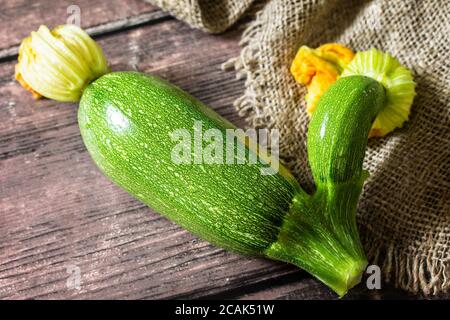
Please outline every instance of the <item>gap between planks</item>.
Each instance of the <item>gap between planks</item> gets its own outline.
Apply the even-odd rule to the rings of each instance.
[[[90,35],[95,38],[101,37],[102,36],[125,31],[133,28],[137,28],[144,25],[148,25],[157,23],[172,19],[174,18],[167,13],[162,11],[156,11],[152,12],[144,13],[105,23],[99,25],[86,28],[85,31]],[[10,61],[16,59],[18,55],[18,51],[20,45],[18,44],[5,49],[0,49],[0,63]]]

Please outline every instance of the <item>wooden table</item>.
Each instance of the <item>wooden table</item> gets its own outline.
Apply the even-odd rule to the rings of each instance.
[[[117,187],[100,173],[90,158],[81,140],[77,122],[77,105],[46,100],[35,100],[14,81],[13,76],[19,41],[42,23],[53,27],[66,21],[68,8],[74,1],[38,1],[31,3],[23,0],[1,1],[0,6],[0,184],[0,299],[139,299],[172,298],[291,299],[337,298],[327,288],[304,272],[286,264],[229,253],[200,240],[150,209]],[[162,76],[200,99],[240,127],[245,125],[232,106],[233,101],[243,93],[245,80],[237,80],[234,73],[221,71],[220,64],[239,53],[238,42],[242,28],[236,27],[221,35],[209,35],[189,27],[156,8],[140,0],[123,0],[101,1],[77,0],[76,4],[81,8],[81,26],[91,32],[102,47],[113,70],[137,70]],[[363,283],[348,295],[347,299],[418,298],[384,284],[382,290],[369,291]],[[73,287],[68,281],[74,269],[80,272],[80,288]]]

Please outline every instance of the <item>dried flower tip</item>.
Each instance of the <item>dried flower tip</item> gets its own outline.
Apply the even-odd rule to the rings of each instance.
[[[41,96],[60,101],[78,101],[85,87],[92,81],[109,71],[102,49],[98,45],[85,31],[74,25],[61,25],[50,31],[46,26],[40,26],[38,30],[23,40],[19,49],[18,62],[15,69],[15,77],[23,87],[33,93],[36,98]]]

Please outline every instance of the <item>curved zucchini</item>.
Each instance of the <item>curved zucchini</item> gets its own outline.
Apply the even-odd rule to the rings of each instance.
[[[341,295],[360,281],[361,275],[367,264],[356,225],[356,208],[366,174],[362,171],[362,166],[368,135],[375,117],[385,104],[385,90],[376,80],[363,76],[350,76],[339,79],[333,83],[320,99],[314,112],[309,126],[308,137],[308,158],[317,189],[313,195],[306,200],[301,194],[295,198],[290,214],[286,218],[278,239],[266,253],[270,256],[298,265],[307,270],[313,269],[315,275]],[[311,255],[309,259],[300,259],[310,254],[311,249],[320,253],[327,264],[319,264]],[[311,239],[317,239],[312,245],[307,242]],[[328,272],[335,268],[336,273]]]

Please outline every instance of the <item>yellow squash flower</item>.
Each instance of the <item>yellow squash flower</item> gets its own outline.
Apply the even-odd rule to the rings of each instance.
[[[74,25],[61,25],[50,31],[46,26],[40,26],[38,31],[32,32],[30,37],[24,39],[19,49],[18,63],[15,68],[15,77],[23,87],[31,92],[37,98],[42,96],[59,101],[78,101],[85,87],[92,81],[109,71],[102,49],[97,44],[85,31]]]
[[[387,102],[385,107],[380,111],[375,120],[369,133],[369,137],[379,137],[384,136],[397,128],[402,127],[404,122],[408,120],[414,98],[416,94],[415,89],[416,84],[413,79],[411,71],[405,67],[395,58],[389,54],[375,49],[362,52],[358,52],[353,60],[342,72],[341,77],[356,75],[360,75],[370,77],[380,82],[386,90],[386,96]]]
[[[328,87],[340,77],[355,75],[362,75],[373,78],[381,83],[386,90],[387,105],[377,116],[369,133],[369,137],[375,137],[384,136],[396,128],[401,127],[408,118],[415,93],[415,85],[411,72],[400,64],[397,59],[388,54],[374,49],[363,52],[359,52],[355,55],[351,50],[342,45],[334,43],[329,43],[314,49],[304,46],[300,47],[292,63],[290,70],[296,81],[306,86],[308,91],[305,97],[307,112],[311,117],[321,96],[327,91]]]
[[[307,112],[311,115],[315,108],[319,99],[332,83],[336,81],[342,71],[353,58],[354,54],[351,50],[342,45],[334,43],[330,43],[321,46],[315,50],[305,46],[300,47],[292,64],[290,69],[296,81],[307,86],[308,92],[305,98],[307,103]]]

